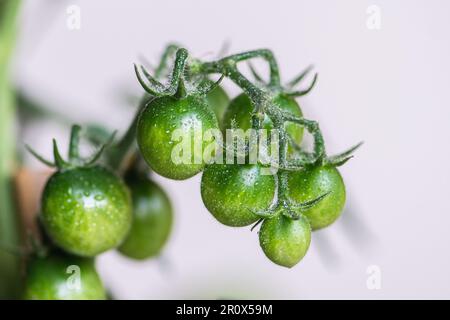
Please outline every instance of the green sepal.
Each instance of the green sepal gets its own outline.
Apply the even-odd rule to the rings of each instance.
[[[175,96],[179,98],[186,96],[186,91],[183,80],[186,62],[188,55],[187,50],[183,48],[179,48],[176,52],[176,56],[173,69],[172,74],[170,78],[170,84],[167,86],[164,85],[149,74],[149,72],[141,65],[139,70],[138,66],[134,63],[134,68],[137,78],[139,82],[146,92],[153,96],[159,97],[164,96]],[[148,82],[145,81],[141,75],[141,73],[144,75]]]
[[[56,139],[52,139],[53,145],[53,152],[55,164],[58,169],[65,169],[69,167],[70,167],[70,163],[64,161],[59,151],[57,144]]]
[[[205,95],[216,88],[221,82],[224,78],[224,75],[220,75],[222,76],[215,82],[207,81],[202,81],[196,89],[199,94],[201,95]]]
[[[297,76],[289,82],[288,83],[286,86],[289,88],[292,88],[303,80],[309,73],[313,68],[315,66],[311,65],[309,66]]]
[[[32,155],[45,164],[51,167],[55,167],[59,170],[70,169],[70,168],[90,166],[94,164],[99,160],[105,149],[111,144],[115,137],[116,131],[114,131],[106,142],[100,147],[98,151],[91,156],[87,158],[81,158],[79,155],[79,142],[81,127],[77,125],[73,125],[71,132],[71,139],[69,147],[69,160],[65,161],[61,155],[57,143],[55,139],[52,140],[53,146],[53,152],[54,162],[50,162],[41,156],[30,147],[26,144],[26,148]]]
[[[332,156],[329,157],[325,159],[325,163],[328,164],[332,165],[336,167],[341,166],[344,164],[353,157],[353,153],[365,142],[362,141],[345,151],[339,154]]]
[[[95,153],[89,158],[85,160],[84,166],[90,166],[94,164],[99,160],[103,153],[105,149],[111,145],[117,132],[118,131],[114,131],[110,136],[108,140],[102,145],[101,146],[96,153]]]
[[[314,87],[316,83],[318,78],[318,74],[316,73],[310,85],[307,89],[304,90],[291,92],[287,93],[288,96],[293,97],[300,97],[308,94]]]
[[[134,64],[134,68],[137,78],[139,82],[146,92],[152,95],[153,96],[158,96],[156,97],[162,96],[164,95],[162,90],[159,89],[159,86],[154,86],[152,81],[150,81],[150,84],[147,84],[142,77],[136,64]],[[141,65],[141,70],[145,70],[146,69],[142,66]],[[147,79],[149,79],[148,76]],[[158,80],[153,80],[156,81]]]
[[[260,224],[264,221],[264,218],[260,218],[256,223],[254,223],[250,230],[251,231],[252,231]]]
[[[25,147],[27,150],[29,152],[37,159],[41,162],[50,167],[56,167],[55,163],[52,162],[44,158],[35,151],[28,145],[25,145]]]
[[[257,82],[261,84],[265,84],[265,82],[264,80],[259,74],[256,70],[253,65],[249,60],[248,63],[247,62],[250,71]]]

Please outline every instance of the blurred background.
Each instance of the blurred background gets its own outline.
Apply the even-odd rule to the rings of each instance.
[[[363,139],[366,143],[341,170],[347,187],[348,200],[344,214],[335,225],[313,234],[311,249],[302,262],[292,269],[285,269],[269,262],[259,247],[257,233],[249,228],[233,229],[217,223],[202,204],[200,193],[200,175],[186,181],[173,181],[155,175],[154,179],[166,189],[174,204],[175,222],[173,233],[161,257],[144,262],[132,262],[114,252],[105,253],[96,261],[102,278],[115,297],[121,299],[221,298],[330,299],[450,298],[450,203],[447,198],[450,190],[450,156],[448,140],[450,136],[450,26],[448,1],[363,1],[267,1],[263,0],[193,1],[98,0],[94,1],[29,0],[23,2],[19,18],[18,40],[12,62],[13,85],[58,117],[46,116],[17,131],[17,146],[21,149],[26,142],[48,158],[51,154],[51,138],[57,137],[63,150],[67,143],[69,126],[73,121],[82,124],[98,122],[111,129],[125,130],[135,110],[133,98],[144,93],[135,78],[131,63],[146,60],[155,65],[165,45],[175,40],[187,47],[192,55],[205,59],[214,59],[226,42],[230,53],[260,48],[271,48],[279,61],[283,80],[287,81],[311,63],[319,74],[318,85],[309,95],[298,100],[306,117],[320,122],[330,154],[337,153]],[[74,7],[80,12],[80,28],[72,29],[70,17]],[[26,154],[23,163],[37,171],[46,169]],[[224,81],[231,97],[239,92],[232,83]]]

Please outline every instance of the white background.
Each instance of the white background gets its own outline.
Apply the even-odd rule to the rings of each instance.
[[[337,224],[312,236],[312,245],[305,259],[293,269],[282,268],[269,262],[260,250],[256,232],[225,227],[216,222],[202,205],[199,189],[200,176],[181,182],[154,177],[168,191],[174,203],[176,216],[173,234],[161,259],[140,263],[129,261],[113,252],[102,255],[97,264],[106,283],[117,298],[286,298],[293,299],[326,298],[450,298],[450,231],[449,179],[450,87],[449,1],[265,1],[261,0],[193,1],[114,1],[110,0],[62,1],[25,1],[21,27],[21,36],[14,69],[18,85],[52,109],[62,113],[81,123],[100,121],[109,127],[124,130],[134,111],[126,102],[123,94],[140,95],[142,91],[135,78],[132,65],[141,55],[155,64],[166,42],[176,41],[188,47],[193,55],[207,59],[215,56],[224,41],[231,41],[231,52],[267,47],[274,51],[279,61],[283,79],[288,80],[312,62],[319,73],[319,81],[314,91],[299,101],[306,117],[319,120],[324,132],[329,153],[338,152],[363,139],[365,144],[341,171],[348,187],[347,210]],[[68,128],[46,122],[40,122],[26,129],[23,140],[50,156],[50,139],[55,136],[64,144],[67,140]],[[81,8],[81,30],[67,29],[67,7],[74,4]],[[377,5],[381,11],[381,30],[367,29],[367,7]],[[381,290],[368,290],[367,267],[377,265],[381,271]],[[230,92],[236,93],[236,87],[227,82]],[[38,168],[37,163],[29,159],[29,164]]]

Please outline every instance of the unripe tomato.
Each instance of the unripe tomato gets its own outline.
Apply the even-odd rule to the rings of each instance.
[[[25,282],[24,299],[31,300],[102,300],[106,299],[106,294],[102,283],[95,269],[94,260],[90,258],[84,258],[72,256],[62,253],[51,253],[49,256],[41,258],[35,257],[28,263]]]
[[[260,245],[266,255],[270,260],[279,265],[290,268],[297,264],[305,255],[309,247],[311,238],[311,231],[310,226],[306,218],[300,216],[300,219],[296,220],[286,217],[282,214],[279,214],[274,217],[265,219],[259,232]]]
[[[220,125],[222,124],[222,119],[225,111],[230,101],[230,100],[227,94],[224,89],[220,86],[216,86],[215,88],[206,94],[207,103],[211,107],[215,114],[217,118]]]
[[[134,259],[144,259],[158,255],[169,237],[172,228],[173,216],[171,204],[169,199],[164,191],[155,183],[147,178],[134,176],[130,176],[125,180],[131,191],[133,206],[133,221],[131,229],[124,243],[119,247],[119,251],[123,254]]]
[[[203,156],[197,164],[194,158],[195,145],[200,145],[203,149],[212,142],[203,141],[203,135],[205,131],[212,129],[218,129],[218,123],[213,111],[208,106],[205,99],[197,96],[187,96],[186,98],[178,99],[169,96],[165,96],[151,100],[142,112],[139,119],[137,127],[137,139],[140,150],[143,157],[152,169],[159,174],[165,177],[178,180],[186,179],[195,175],[203,169],[205,165]],[[191,137],[191,142],[190,155],[184,163],[178,159],[178,164],[175,160],[172,155],[174,151],[176,156],[180,155],[173,149],[183,137]],[[178,136],[174,141],[172,135],[175,131]]]
[[[318,166],[307,168],[303,170],[289,173],[288,178],[288,197],[295,202],[300,203],[314,199],[328,192],[330,192],[326,197],[303,213],[308,219],[313,230],[321,229],[333,223],[340,216],[345,204],[346,195],[344,182],[339,172],[335,167],[327,165],[328,166]]]
[[[244,92],[233,99],[231,101],[223,117],[223,129],[229,129],[233,128],[233,124],[237,128],[243,129],[244,131],[252,127],[252,117],[253,107],[250,99]],[[273,103],[284,111],[289,112],[294,115],[300,117],[302,116],[302,112],[297,102],[292,98],[284,94],[279,94],[273,98]],[[287,133],[291,136],[293,140],[300,144],[303,137],[303,127],[293,123],[287,123],[285,126]],[[262,124],[263,128],[269,131],[273,128],[273,124],[269,117],[266,114]]]
[[[262,166],[257,165],[217,164],[213,164],[206,167],[202,177],[201,186],[201,193],[203,201],[206,207],[217,220],[225,225],[237,227],[249,225],[257,221],[259,217],[251,211],[265,210],[270,206],[273,200],[275,191],[275,180],[273,175],[261,175]]]
[[[130,229],[132,216],[131,211],[131,201],[128,189],[119,177],[103,167],[95,166],[93,167],[81,167],[59,171],[52,175],[48,181],[42,194],[41,221],[50,238],[60,247],[66,251],[81,256],[94,256],[120,245]]]

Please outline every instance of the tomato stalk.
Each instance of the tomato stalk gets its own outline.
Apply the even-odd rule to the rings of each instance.
[[[131,123],[127,129],[125,133],[117,143],[113,145],[105,151],[107,164],[113,169],[117,170],[121,168],[125,159],[130,152],[130,150],[135,142],[136,135],[136,131],[138,120],[140,113],[147,103],[151,97],[145,96],[141,100],[139,107],[135,114]]]
[[[327,160],[323,136],[317,122],[293,115],[284,111],[277,105],[273,101],[275,94],[284,93],[292,97],[303,96],[311,91],[317,80],[317,73],[310,85],[305,90],[291,91],[310,71],[311,66],[287,84],[287,89],[282,88],[277,61],[271,51],[267,49],[254,50],[231,55],[215,61],[204,62],[197,59],[188,59],[188,51],[171,43],[165,50],[153,77],[142,67],[135,66],[135,71],[139,81],[150,96],[158,97],[168,95],[181,97],[186,95],[186,88],[184,84],[184,78],[190,80],[198,76],[206,77],[210,74],[219,74],[228,78],[241,88],[250,99],[254,108],[252,116],[252,129],[259,130],[266,115],[270,118],[279,134],[279,150],[280,160],[278,170],[275,176],[278,183],[277,192],[277,202],[273,207],[263,212],[256,212],[263,217],[271,216],[282,209],[292,218],[299,219],[301,214],[293,212],[305,210],[320,201],[326,194],[306,203],[298,205],[292,204],[286,195],[287,191],[287,175],[289,171],[301,169],[308,165],[330,163],[337,164],[346,162],[351,156],[352,149]],[[270,72],[269,82],[261,86],[255,84],[239,71],[237,64],[243,62],[247,62],[255,58],[262,58],[268,63]],[[303,151],[287,133],[285,127],[286,122],[295,123],[305,128],[312,134],[314,141],[314,148],[312,153]],[[136,129],[137,115],[125,135],[110,154],[110,164],[115,168],[119,168],[125,157],[133,140]],[[167,65],[169,60],[176,51],[173,70],[167,87],[157,80],[167,71]],[[292,159],[288,159],[288,143],[292,144],[296,157]],[[255,70],[251,68],[256,77],[258,82],[263,82]],[[208,90],[199,86],[198,91],[203,93]],[[149,96],[145,95],[142,101],[147,102]],[[140,110],[145,106],[141,103]]]
[[[137,124],[140,113],[147,103],[152,99],[152,95],[145,94],[141,99],[137,110],[130,124],[122,137],[118,141],[105,151],[105,156],[107,164],[113,169],[118,170],[122,168],[123,164],[131,150],[133,145],[135,142]],[[168,61],[177,50],[179,46],[175,44],[169,44],[162,53],[159,64],[154,70],[154,79],[157,80],[167,71]],[[184,64],[178,64],[174,73],[176,76],[171,78],[179,78],[180,74],[184,68]],[[179,89],[179,85],[173,84],[173,86],[178,86],[177,89]]]
[[[262,49],[235,54],[214,61],[204,62],[198,59],[188,59],[188,50],[171,45],[166,48],[153,77],[143,66],[134,66],[138,80],[147,93],[146,97],[156,97],[141,113],[137,129],[134,120],[128,132],[137,133],[137,140],[143,157],[155,172],[172,179],[183,180],[203,171],[201,188],[204,204],[217,220],[226,225],[238,227],[256,223],[253,228],[263,221],[259,235],[261,248],[273,262],[290,268],[300,261],[308,249],[312,229],[322,228],[332,223],[340,214],[345,198],[345,190],[339,173],[334,167],[346,162],[358,145],[338,155],[327,158],[323,136],[316,121],[305,119],[294,98],[309,94],[318,79],[316,73],[310,86],[303,90],[293,90],[295,86],[310,72],[311,66],[282,87],[276,59],[270,50]],[[254,194],[246,194],[246,188],[233,183],[232,179],[243,180],[248,168],[244,166],[220,166],[213,164],[205,167],[206,162],[182,164],[175,163],[169,146],[173,143],[169,128],[185,128],[183,120],[191,116],[201,118],[208,128],[218,128],[217,118],[222,121],[222,128],[235,127],[237,120],[228,116],[234,112],[246,113],[242,128],[248,128],[251,120],[251,127],[257,132],[246,146],[244,152],[238,151],[238,164],[243,163],[239,161],[239,153],[243,154],[242,160],[250,155],[250,149],[266,140],[260,130],[263,126],[278,131],[278,162],[269,168],[278,170],[271,177],[258,171],[267,169],[260,165],[251,167],[252,175],[259,180],[253,182]],[[225,118],[214,109],[208,111],[209,93],[219,82],[226,76],[244,91],[228,105]],[[314,198],[292,199],[292,174],[300,174],[297,179],[304,183],[309,179]],[[265,82],[250,64],[252,58],[262,58],[268,63],[270,71],[269,81]],[[112,159],[116,160],[116,168],[121,163],[131,142],[126,134]],[[305,129],[313,135],[314,147],[312,152],[304,151],[298,144]],[[238,64],[245,61],[249,64],[255,84],[239,71]],[[172,59],[175,51],[174,68],[166,86],[158,81],[169,74],[167,67],[168,61]],[[333,189],[323,189],[321,180],[332,177],[337,187]],[[239,200],[226,206],[216,205],[233,196],[248,199],[243,203]],[[316,218],[309,218],[310,210],[332,192],[317,210]],[[220,80],[212,85],[209,74],[221,74]],[[331,207],[324,219],[320,210],[331,203]],[[296,134],[292,134],[292,124],[300,125]],[[254,198],[263,196],[267,196],[255,206]],[[235,148],[219,142],[219,148]],[[219,118],[213,117],[213,110]],[[251,111],[251,119],[247,118]],[[213,101],[210,106],[217,104]]]
[[[280,163],[276,177],[278,182],[277,203],[274,208],[258,213],[262,216],[269,216],[275,214],[280,208],[284,208],[291,212],[290,216],[296,218],[300,217],[290,210],[292,206],[285,195],[287,188],[286,177],[288,170],[297,170],[308,164],[317,163],[323,160],[325,156],[325,149],[323,137],[317,122],[294,116],[292,114],[283,112],[273,101],[274,95],[283,91],[281,84],[277,61],[271,51],[267,49],[254,50],[228,56],[215,61],[203,62],[197,59],[187,60],[188,56],[187,50],[171,44],[164,51],[159,64],[153,77],[142,67],[135,66],[135,70],[138,80],[150,96],[160,97],[168,95],[180,97],[186,95],[186,89],[184,85],[184,77],[189,80],[199,76],[206,77],[210,74],[219,74],[228,78],[241,88],[250,99],[254,108],[252,116],[252,128],[258,130],[262,127],[262,123],[266,114],[274,124],[274,129],[279,131],[280,139],[279,151]],[[287,160],[289,136],[285,129],[285,122],[296,123],[304,127],[314,136],[314,150],[312,154],[302,151],[300,147],[295,148],[299,156],[294,160]],[[258,86],[253,83],[244,75],[240,72],[237,66],[240,62],[248,61],[255,58],[262,58],[268,63],[270,72],[269,82],[263,86]],[[120,167],[132,142],[132,137],[136,129],[136,116],[124,137],[110,154],[110,164],[115,168]],[[167,72],[167,62],[176,51],[173,69],[169,84],[166,86],[158,81],[162,74]],[[312,83],[306,90],[290,92],[286,94],[296,97],[309,93],[317,81],[317,74]],[[310,70],[310,68],[295,78],[288,84],[290,89],[303,79]],[[202,92],[208,91],[200,86],[197,91]],[[144,96],[143,101],[147,101]]]
[[[303,211],[320,201],[326,194],[311,201],[298,205],[292,204],[286,195],[287,191],[287,178],[288,170],[298,170],[306,165],[321,162],[326,156],[323,136],[317,122],[300,117],[296,117],[289,113],[284,112],[272,102],[273,95],[282,91],[277,63],[271,51],[266,49],[261,49],[228,56],[217,61],[207,62],[194,61],[191,71],[201,74],[219,73],[229,78],[243,90],[250,98],[254,107],[252,118],[252,128],[257,130],[261,128],[261,124],[266,114],[272,120],[274,127],[279,133],[279,145],[280,165],[279,170],[276,174],[277,184],[277,202],[272,208],[256,213],[263,217],[273,216],[282,209],[290,218],[299,219],[301,215],[297,211]],[[304,151],[295,161],[287,159],[289,136],[284,127],[286,122],[293,122],[305,127],[314,137],[314,149],[312,154],[305,156]],[[270,71],[270,79],[268,84],[262,88],[255,85],[238,70],[237,63],[250,60],[257,57],[263,58],[268,62]],[[305,90],[288,93],[294,97],[301,96],[310,92],[316,83],[317,74],[310,86]],[[303,79],[310,69],[308,69],[289,83],[293,86]]]
[[[171,57],[176,51],[179,47],[178,45],[174,44],[169,44],[165,49],[160,59],[160,62],[154,72],[155,79],[159,79],[166,70],[167,70],[168,62]]]

